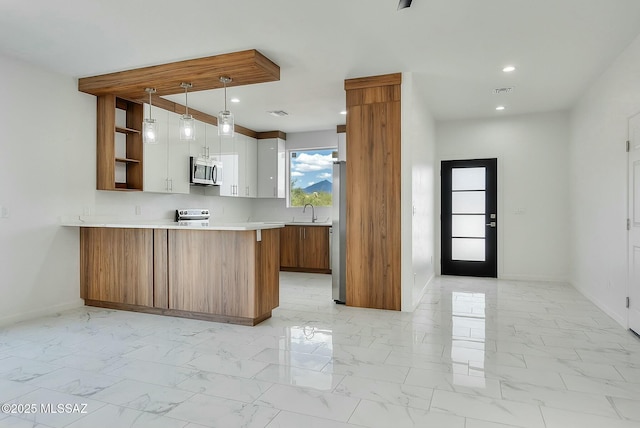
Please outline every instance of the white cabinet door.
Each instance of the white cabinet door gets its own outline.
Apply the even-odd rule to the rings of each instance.
[[[245,177],[246,197],[254,198],[257,197],[257,140],[254,138],[246,137],[245,142],[245,156],[244,161]]]
[[[237,161],[238,168],[237,175],[238,185],[236,193],[236,196],[242,197],[246,197],[248,192],[246,178],[245,170],[246,154],[247,145],[246,143],[247,137],[241,134],[236,133],[235,142],[236,151],[238,158],[238,163]]]
[[[168,192],[169,186],[167,171],[168,141],[168,124],[169,112],[165,110],[157,108],[152,108],[152,117],[156,120],[158,127],[157,144],[143,144],[143,156],[144,161],[143,168],[143,190],[149,192]],[[144,117],[149,118],[149,104],[144,104]]]
[[[273,138],[271,139],[263,139],[258,141],[258,161],[257,166],[258,198],[285,198],[285,163],[286,157],[284,140]]]
[[[190,185],[189,181],[190,175],[189,167],[190,145],[190,141],[186,141],[180,140],[179,125],[180,127],[180,115],[178,114],[169,112],[168,129],[168,148],[167,167],[168,189],[168,193],[177,193],[188,194],[190,190]]]
[[[277,139],[277,160],[277,169],[278,173],[277,180],[277,189],[276,193],[278,198],[286,198],[286,165],[287,161],[286,152],[285,141],[281,139]]]
[[[221,148],[221,138],[218,134],[217,127],[211,124],[205,124],[205,136],[206,138],[205,143],[207,150],[207,154],[211,157],[215,158],[216,160],[220,160]]]
[[[202,156],[207,154],[206,124],[203,122],[195,120],[195,140],[190,141],[190,156],[197,157]]]
[[[220,196],[238,196],[238,155],[236,149],[235,138],[224,137],[220,139],[221,152],[220,159],[223,165],[223,179],[222,186],[220,186]]]
[[[189,193],[190,188],[189,181],[189,163],[190,143],[179,140],[179,115],[154,107],[152,114],[158,125],[158,144],[144,144],[143,150],[144,154],[144,191],[164,193]],[[149,106],[145,104],[145,117],[149,117]]]

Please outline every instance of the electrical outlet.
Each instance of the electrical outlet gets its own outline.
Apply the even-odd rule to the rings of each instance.
[[[90,216],[91,214],[91,208],[89,207],[84,207],[83,210],[83,215],[86,216]]]
[[[136,205],[135,208],[135,214],[137,215],[141,215],[141,207],[138,205]]]
[[[4,206],[0,206],[0,218],[9,218],[9,212],[8,208]]]

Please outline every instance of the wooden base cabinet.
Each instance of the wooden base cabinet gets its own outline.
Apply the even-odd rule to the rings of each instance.
[[[257,242],[256,231],[219,231],[169,230],[168,249],[169,257],[168,270],[169,308],[182,311],[219,314],[240,319],[262,320],[271,315],[271,310],[278,306],[279,283],[276,257],[279,239],[278,230],[261,230],[261,241]]]
[[[309,272],[314,273],[331,273],[330,263],[329,232],[329,226],[288,226],[280,229],[280,269],[285,271]]]
[[[104,228],[81,228],[81,295],[86,305],[247,325],[255,325],[271,316],[271,311],[279,305],[279,250],[280,234],[278,229],[238,231]]]
[[[81,283],[81,297],[86,300],[145,306],[153,306],[153,229],[118,229],[96,228],[82,228],[80,233]]]

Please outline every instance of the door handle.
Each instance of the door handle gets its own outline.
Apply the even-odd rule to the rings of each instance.
[[[486,226],[491,226],[489,227],[495,228],[496,226],[496,222],[494,221],[491,222],[486,224]]]

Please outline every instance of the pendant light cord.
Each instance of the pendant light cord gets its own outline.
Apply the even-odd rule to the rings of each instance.
[[[152,90],[149,90],[149,98],[150,102],[149,103],[150,107],[149,112],[149,119],[152,119]]]
[[[189,116],[188,105],[188,87],[189,86],[185,85],[185,115]]]
[[[226,80],[223,82],[224,86],[224,95],[225,101],[224,99],[225,105],[225,112],[228,111],[227,108],[227,100],[226,83],[227,83]]]

